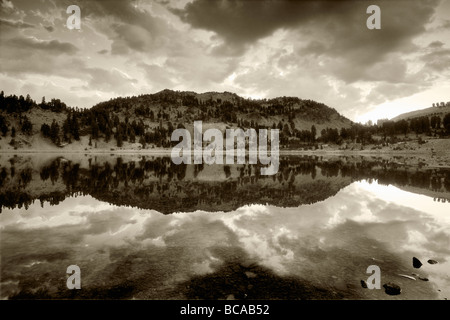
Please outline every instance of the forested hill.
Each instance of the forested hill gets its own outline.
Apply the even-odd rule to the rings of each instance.
[[[449,113],[450,113],[450,102],[447,102],[445,105],[443,101],[441,104],[437,105],[433,104],[433,107],[417,110],[401,114],[397,116],[392,119],[393,121],[406,120],[412,119],[425,116],[428,117],[438,116],[442,118],[444,116]]]
[[[233,93],[225,92],[221,93],[215,92],[201,93],[166,90],[157,93],[128,97],[115,98],[98,104],[89,109],[82,109],[70,107],[58,99],[42,99],[40,103],[34,101],[29,95],[25,97],[12,95],[6,97],[2,90],[0,98],[0,129],[3,137],[11,136],[10,145],[18,149],[34,142],[33,136],[38,135],[47,142],[59,146],[64,146],[85,139],[91,146],[97,142],[121,148],[125,143],[137,148],[168,147],[174,145],[170,140],[171,132],[176,128],[184,127],[190,129],[194,121],[203,120],[204,127],[214,127],[223,131],[227,128],[280,128],[280,139],[282,145],[290,147],[315,144],[316,139],[332,130],[335,136],[339,136],[339,130],[351,127],[352,122],[339,114],[336,110],[318,102],[291,97],[256,100],[243,98]]]
[[[243,98],[233,93],[225,92],[221,93],[215,92],[200,93],[166,90],[157,93],[123,98],[117,98],[95,105],[91,110],[98,111],[111,111],[128,116],[141,116],[151,120],[160,119],[177,122],[182,119],[186,122],[191,122],[195,120],[201,120],[205,122],[220,122],[249,127],[253,121],[253,127],[260,126],[273,127],[275,117],[283,123],[290,124],[300,120],[309,121],[313,123],[320,124],[335,122],[349,126],[352,122],[341,115],[335,110],[323,104],[310,100],[304,100],[294,97],[282,97],[271,99],[256,100]]]

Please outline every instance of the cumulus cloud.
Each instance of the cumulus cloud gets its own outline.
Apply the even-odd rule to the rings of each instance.
[[[172,9],[181,19],[195,28],[200,28],[212,31],[224,40],[225,45],[236,47],[244,47],[273,34],[276,30],[283,29],[295,30],[301,34],[314,32],[316,40],[320,35],[328,43],[320,46],[321,51],[329,55],[343,56],[356,62],[366,63],[372,61],[376,61],[385,54],[401,47],[408,48],[408,43],[414,35],[424,31],[424,26],[430,19],[434,11],[437,1],[423,2],[410,6],[401,1],[380,1],[379,6],[383,7],[383,20],[382,29],[372,33],[366,27],[367,16],[364,12],[368,5],[367,1],[241,1],[218,1],[197,0],[188,4],[183,10]],[[314,40],[313,45],[317,46],[318,42]],[[410,21],[416,22],[411,25]]]
[[[13,3],[3,0],[0,21],[2,46],[0,71],[10,77],[32,74],[63,76],[74,80],[72,87],[78,94],[99,91],[109,96],[119,94],[129,95],[142,93],[138,88],[155,91],[165,88],[198,91],[232,91],[245,96],[258,97],[295,96],[324,102],[350,118],[380,102],[405,97],[443,83],[449,69],[449,59],[446,41],[448,18],[440,11],[449,9],[444,3],[437,0],[410,2],[381,0],[377,2],[381,9],[381,30],[368,30],[366,25],[368,1],[210,1],[206,0],[180,1],[120,1],[82,0],[78,2],[82,15],[81,30],[69,30],[65,27],[66,9],[70,1],[52,2],[18,1]],[[102,96],[92,95],[91,106],[101,100]]]
[[[14,7],[13,3],[11,1],[7,0],[2,0],[1,4],[1,8],[4,9],[13,9]]]
[[[50,54],[67,54],[71,55],[75,54],[79,49],[71,43],[67,42],[62,42],[58,40],[52,40],[48,41],[42,40],[38,40],[34,38],[15,38],[9,40],[5,45],[11,46],[16,50],[32,50],[45,51]]]
[[[443,72],[447,71],[450,67],[450,49],[444,48],[443,49],[441,44],[440,46],[431,46],[434,50],[426,54],[421,57],[421,60],[425,62],[427,67],[431,68],[431,69],[439,72]]]
[[[154,91],[158,91],[162,90],[166,88],[174,88],[175,82],[170,78],[171,74],[173,76],[169,71],[168,68],[159,66],[154,64],[150,64],[140,63],[139,66],[144,71],[145,75],[148,80],[153,86]]]
[[[107,92],[112,92],[116,93],[125,94],[128,92],[133,91],[133,84],[137,83],[136,79],[132,78],[122,71],[115,68],[111,70],[107,70],[99,68],[84,68],[83,72],[89,75],[88,85],[82,87],[87,90],[97,90]]]
[[[8,20],[0,19],[0,27],[8,27],[22,29],[30,28],[34,28],[35,26],[32,24],[26,23],[22,21],[12,21]]]
[[[197,0],[187,4],[183,10],[175,9],[171,10],[183,20],[196,28],[200,28],[210,30],[214,32],[225,41],[225,46],[242,48],[246,45],[272,34],[275,30],[283,28],[292,28],[309,22],[314,19],[323,17],[324,12],[333,14],[337,11],[344,11],[348,10],[352,11],[352,5],[348,3],[343,3],[340,5],[335,2],[287,1],[217,1]]]
[[[81,1],[80,6],[84,10],[86,18],[92,18],[100,21],[99,29],[112,41],[111,50],[112,54],[126,55],[134,51],[149,52],[166,45],[170,40],[171,27],[165,20],[153,15],[145,6],[141,6],[139,1],[116,1],[112,4],[107,1]]]

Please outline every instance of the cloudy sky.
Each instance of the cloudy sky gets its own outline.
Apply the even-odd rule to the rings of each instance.
[[[0,0],[0,74],[1,88],[7,94],[29,94],[39,102],[42,96],[60,98],[71,106],[88,107],[113,97],[153,93],[165,89],[201,91],[231,91],[245,97],[266,98],[281,96],[294,96],[326,103],[354,121],[391,117],[403,112],[431,106],[432,102],[449,101],[450,73],[450,0],[386,1],[371,0],[339,1],[292,1],[145,0],[126,1],[108,0]],[[369,30],[366,26],[367,6],[377,4],[381,9],[381,30]],[[66,12],[68,5],[78,5],[81,10],[81,30],[69,30],[65,24],[69,16]]]

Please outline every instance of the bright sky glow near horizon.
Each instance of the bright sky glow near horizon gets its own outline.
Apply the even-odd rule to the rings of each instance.
[[[386,186],[378,183],[377,181],[370,183],[366,180],[362,180],[355,183],[352,187],[356,188],[359,192],[365,193],[369,197],[373,199],[378,198],[383,199],[386,203],[395,204],[399,206],[407,207],[430,215],[437,221],[443,224],[450,224],[450,217],[448,214],[448,204],[447,206],[442,203],[435,201],[429,196],[414,193],[403,190],[395,186],[391,185]]]
[[[150,0],[116,1],[85,0],[75,1],[81,10],[81,30],[70,30],[66,27],[67,7],[75,3],[70,0],[0,0],[0,82],[5,94],[29,95],[38,102],[43,97],[58,98],[72,106],[89,107],[114,97],[153,93],[166,89],[201,92],[212,91],[230,91],[244,97],[259,98],[272,98],[282,96],[293,96],[325,103],[353,121],[363,122],[384,118],[391,118],[401,113],[429,107],[435,102],[450,102],[450,0],[382,1],[266,1]],[[369,30],[366,26],[367,6],[377,4],[381,9],[381,30]]]

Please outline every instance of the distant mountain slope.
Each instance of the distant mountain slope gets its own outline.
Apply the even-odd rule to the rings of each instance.
[[[446,115],[444,114],[450,113],[450,105],[445,106],[433,107],[432,107],[413,111],[401,114],[397,116],[390,120],[396,121],[401,120],[406,120],[419,117],[426,116],[430,117],[433,116],[439,116],[442,118]]]
[[[353,122],[339,114],[336,110],[325,105],[311,100],[305,100],[295,97],[280,97],[272,99],[255,100],[242,98],[236,94],[228,92],[213,92],[197,93],[189,91],[175,91],[166,89],[157,93],[123,98],[116,98],[96,105],[91,109],[97,111],[105,109],[119,113],[125,116],[132,117],[136,115],[151,119],[152,113],[155,118],[161,112],[163,120],[177,121],[181,119],[190,122],[201,120],[208,122],[238,123],[242,125],[241,121],[255,122],[255,125],[271,127],[280,123],[278,122],[294,123],[297,129],[310,129],[312,124],[321,126],[325,125],[334,128],[349,127]]]

